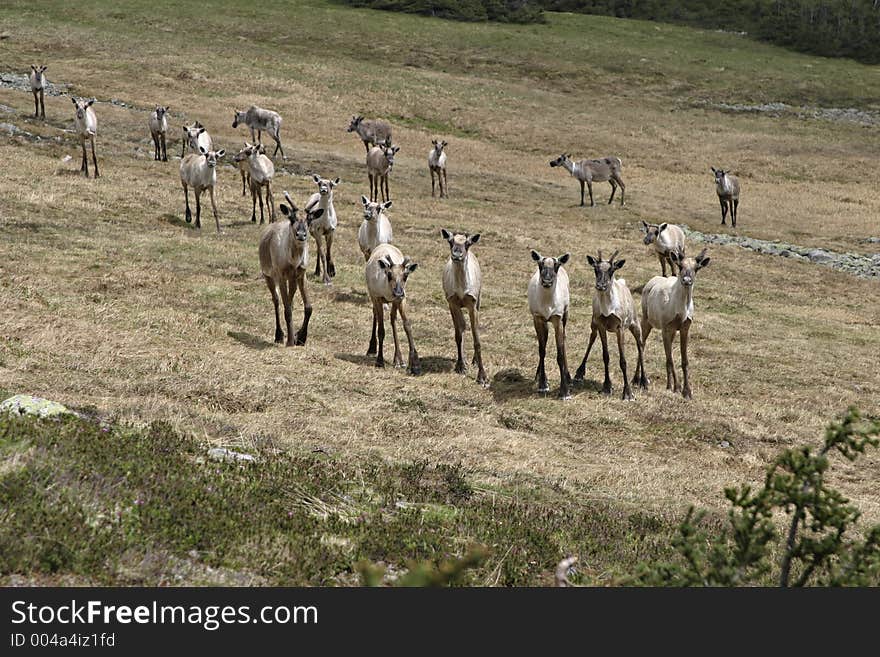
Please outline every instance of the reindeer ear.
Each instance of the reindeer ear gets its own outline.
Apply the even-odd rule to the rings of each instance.
[[[557,260],[560,265],[565,265],[563,264],[567,263],[570,258],[570,253],[567,253],[557,258]]]
[[[621,259],[621,260],[616,261],[613,265],[615,271],[621,269],[624,265],[626,261],[625,259]]]
[[[648,223],[643,220],[641,222],[645,231],[648,227]]]
[[[200,145],[199,148],[199,152],[204,155],[208,152],[205,148],[205,147]]]
[[[397,146],[393,146],[395,147],[392,147],[392,152],[396,154],[400,149],[401,148]]]
[[[96,101],[96,98],[91,98],[87,103],[87,107],[91,107]]]
[[[441,142],[444,147],[448,145],[448,142],[445,140],[444,140]]]
[[[280,207],[281,212],[286,216],[291,217],[293,216],[291,209],[286,205],[282,203],[279,207]]]
[[[697,269],[701,269],[708,266],[710,264],[711,258],[708,256],[706,256],[702,258],[697,260]]]
[[[433,143],[431,144],[435,146],[437,145],[437,141],[436,139],[432,139],[431,143]]]
[[[77,101],[75,97],[71,97],[71,100],[74,105],[77,106]]]
[[[668,223],[664,223],[660,225],[658,229],[658,233],[660,233],[664,231],[668,226]]]
[[[481,234],[477,233],[477,234],[472,235],[468,238],[468,242],[471,246],[472,245],[476,243],[480,240]]]
[[[37,71],[37,67],[33,65],[31,65],[32,70],[36,72]]]
[[[392,265],[388,263],[385,259],[381,258],[377,261],[380,268],[380,269],[385,270],[389,269]]]
[[[226,153],[225,149],[221,149],[215,153],[216,157],[220,158],[224,157]]]
[[[315,183],[319,183],[320,182],[320,178],[317,174],[313,174],[312,178]]]
[[[335,187],[336,186],[339,184],[340,184],[341,180],[338,176],[336,179],[331,182],[331,186]]]
[[[440,232],[442,237],[447,241],[448,241],[452,238],[452,234],[446,229],[445,228],[441,228]]]
[[[542,256],[536,251],[535,250],[531,250],[531,256],[534,261],[539,262],[542,260]]]
[[[381,205],[382,209],[387,209],[391,207],[392,207],[392,200],[391,202],[390,200]]]
[[[310,222],[314,220],[319,219],[325,212],[324,208],[318,208],[317,210],[308,213],[307,217]]]
[[[405,265],[405,269],[408,273],[412,273],[417,269],[418,265],[418,264],[414,262],[410,262]]]
[[[363,206],[365,206],[366,207],[369,203],[369,201],[365,195],[362,195],[361,198]]]
[[[716,169],[714,167],[710,167],[711,170],[713,174],[717,173]]]
[[[588,264],[589,264],[594,267],[597,265],[597,260],[590,255],[586,255],[587,260]]]

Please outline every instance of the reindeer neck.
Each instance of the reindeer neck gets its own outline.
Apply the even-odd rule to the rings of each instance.
[[[686,286],[682,284],[680,279],[677,277],[673,289],[673,296],[675,300],[675,308],[682,310],[682,320],[691,319],[694,307],[693,298],[693,291],[694,285]]]

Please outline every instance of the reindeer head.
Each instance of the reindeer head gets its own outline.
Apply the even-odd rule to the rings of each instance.
[[[716,184],[722,184],[724,179],[728,172],[721,169],[715,169],[714,167],[710,167],[715,179]]]
[[[384,203],[380,203],[372,202],[366,197],[362,195],[361,199],[363,204],[364,220],[369,221],[377,220],[381,214],[383,210],[390,208],[392,205],[392,201],[388,201]]]
[[[363,116],[353,115],[349,125],[346,132],[351,132],[356,131],[358,127],[364,118]]]
[[[331,193],[334,188],[340,183],[340,178],[337,177],[335,180],[324,179],[316,174],[313,174],[313,180],[318,187],[318,190],[321,196],[325,196]]]
[[[303,217],[298,216],[300,211],[295,204],[287,191],[283,191],[283,195],[290,205],[280,204],[280,210],[290,221],[292,231],[296,240],[300,242],[305,242],[308,238],[308,229],[310,224],[324,214],[324,209],[320,208],[313,210],[307,207],[303,212]]]
[[[187,139],[190,144],[197,145],[197,140],[198,136],[207,131],[199,122],[195,122],[193,126],[181,126],[185,134],[185,139]]]
[[[600,292],[605,292],[612,284],[615,272],[624,266],[626,260],[614,260],[620,251],[615,251],[608,260],[603,259],[601,250],[598,251],[598,259],[588,255],[587,258],[588,263],[593,267],[596,279],[595,286],[596,290]]]
[[[247,112],[245,111],[240,111],[234,108],[234,119],[232,125],[233,128],[237,128],[240,123],[245,123],[246,116]]]
[[[167,114],[169,110],[168,106],[164,107],[159,105],[157,105],[155,109],[155,113],[158,120],[161,121],[163,117]]]
[[[568,262],[571,253],[567,253],[557,258],[549,257],[545,257],[536,251],[532,249],[531,254],[532,259],[537,262],[541,285],[545,288],[551,288],[556,282],[558,272],[561,266]]]
[[[87,109],[93,105],[97,100],[94,98],[88,99],[71,97],[71,99],[76,108],[76,115],[77,119],[83,120],[86,114]]]
[[[249,158],[250,157],[261,154],[265,154],[265,146],[262,144],[251,144],[245,141],[244,146],[234,157],[234,161],[239,162]]]
[[[435,154],[439,157],[443,151],[444,147],[447,146],[447,141],[434,139],[432,142],[434,149]]]
[[[549,162],[550,167],[564,166],[565,163],[569,161],[570,155],[566,154],[561,154],[559,157]]]
[[[464,261],[471,246],[479,241],[480,234],[469,235],[460,233],[452,233],[445,229],[441,229],[441,235],[449,244],[451,250],[450,255],[451,259],[455,262],[460,262]]]
[[[417,269],[417,263],[411,261],[409,257],[405,257],[402,263],[396,265],[388,254],[385,257],[378,260],[378,264],[381,270],[385,272],[394,299],[403,299],[405,296],[405,286],[409,275]]]
[[[382,151],[387,161],[389,168],[393,168],[395,154],[401,149],[397,146],[393,146],[391,142],[389,137],[383,144],[378,147],[382,149]]]
[[[642,222],[645,233],[644,244],[649,245],[656,241],[661,233],[668,227],[668,223],[656,224],[649,224],[643,220]]]
[[[221,149],[216,151],[213,150],[209,151],[203,146],[199,146],[199,152],[205,157],[206,165],[210,168],[215,168],[217,164],[217,160],[225,155],[225,150]]]
[[[31,67],[35,76],[40,77],[41,77],[44,72],[47,68],[46,64],[42,66],[37,66],[31,65]]]
[[[709,265],[710,261],[710,257],[706,255],[707,249],[703,248],[701,252],[695,257],[686,257],[684,252],[672,252],[668,255],[679,268],[678,277],[682,285],[687,286],[693,285],[697,271]]]

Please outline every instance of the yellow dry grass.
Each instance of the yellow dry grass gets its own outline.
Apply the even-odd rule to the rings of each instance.
[[[570,487],[583,495],[648,508],[720,507],[723,486],[757,479],[782,446],[818,441],[826,421],[851,403],[875,413],[880,399],[880,285],[828,269],[726,247],[711,248],[712,265],[698,276],[691,348],[693,402],[665,392],[661,338],[655,331],[646,350],[652,389],[632,403],[619,400],[620,376],[612,347],[613,398],[600,396],[601,351],[590,357],[587,383],[566,403],[535,393],[536,342],[525,299],[532,247],[550,255],[571,251],[572,306],[568,337],[570,368],[575,370],[588,339],[592,272],[583,259],[598,248],[620,249],[627,262],[621,274],[634,287],[660,271],[656,258],[641,244],[640,220],[682,222],[702,231],[718,232],[719,215],[709,165],[733,168],[743,181],[739,234],[843,250],[877,251],[858,239],[878,234],[880,155],[876,131],[840,123],[729,114],[685,105],[673,92],[614,87],[588,97],[522,78],[397,65],[302,49],[281,67],[284,48],[258,48],[243,62],[234,57],[247,43],[227,34],[230,51],[216,52],[208,42],[178,39],[172,53],[154,37],[138,42],[84,25],[38,29],[13,21],[15,43],[5,62],[19,71],[52,44],[50,80],[73,82],[75,94],[120,99],[137,109],[98,104],[100,180],[81,179],[69,98],[46,97],[47,125],[28,118],[31,95],[0,88],[0,102],[15,110],[3,119],[44,138],[38,142],[18,137],[0,139],[0,158],[7,163],[0,184],[0,388],[44,396],[137,422],[160,418],[223,445],[246,448],[272,438],[294,450],[321,449],[350,458],[373,451],[391,459],[461,461],[489,486],[529,477]],[[200,235],[185,223],[176,161],[154,163],[145,110],[160,102],[171,106],[173,135],[168,154],[179,155],[180,124],[198,117],[226,151],[238,148],[246,133],[231,128],[232,106],[263,105],[281,112],[287,162],[276,161],[275,195],[287,188],[298,201],[313,191],[310,172],[343,178],[335,196],[340,222],[335,241],[336,278],[329,288],[308,277],[315,308],[307,347],[274,346],[272,305],[257,265],[258,226],[252,226],[237,171],[226,165],[219,170],[218,201],[224,233],[217,237],[208,211]],[[356,237],[366,180],[362,143],[344,131],[351,113],[369,113],[410,118],[395,123],[395,142],[401,146],[391,181],[395,243],[421,265],[407,287],[424,377],[374,368],[366,353],[371,318]],[[441,226],[483,234],[477,250],[484,272],[482,333],[490,390],[451,372],[455,354],[451,323],[439,283],[448,248],[438,235]],[[603,205],[610,188],[596,184],[597,208],[577,208],[577,183],[546,162],[564,150],[580,157],[616,154],[623,158],[628,203],[624,207]],[[880,519],[879,459],[838,469],[837,482],[873,520]],[[431,200],[426,158],[433,130],[418,126],[429,120],[448,125],[450,200]],[[553,393],[559,382],[554,360],[547,359]],[[628,339],[630,368],[636,351]]]

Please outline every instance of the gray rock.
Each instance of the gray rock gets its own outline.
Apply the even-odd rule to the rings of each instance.
[[[820,249],[814,249],[807,254],[807,256],[812,262],[819,263],[825,263],[830,261],[833,259],[833,255],[827,251]]]
[[[212,448],[208,450],[208,457],[218,460],[254,462],[256,459],[251,455],[237,452],[224,448]]]
[[[0,412],[16,415],[30,415],[42,418],[54,417],[62,415],[72,415],[76,414],[60,403],[29,395],[19,394],[7,399],[0,404]]]

